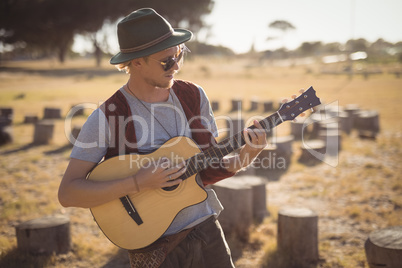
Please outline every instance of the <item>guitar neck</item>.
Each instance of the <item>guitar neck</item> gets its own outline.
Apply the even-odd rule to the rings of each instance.
[[[220,164],[223,157],[233,152],[241,147],[245,144],[245,140],[243,131],[241,131],[231,137],[226,138],[202,152],[193,156],[186,161],[187,170],[180,178],[184,180],[201,171],[205,169],[209,166],[215,166]],[[266,132],[270,132],[274,128],[283,122],[281,115],[277,112],[267,117],[259,122]],[[247,129],[254,129],[256,126],[251,126]]]

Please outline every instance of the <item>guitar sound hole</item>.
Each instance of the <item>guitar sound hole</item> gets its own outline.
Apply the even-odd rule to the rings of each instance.
[[[176,189],[179,185],[173,185],[175,186],[166,187],[161,188],[166,191],[172,191]]]

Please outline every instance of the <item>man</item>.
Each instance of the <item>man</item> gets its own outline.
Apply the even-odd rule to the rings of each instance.
[[[150,153],[156,150],[168,140],[177,136],[186,136],[194,139],[203,150],[215,142],[213,136],[217,136],[217,129],[207,96],[201,87],[189,82],[173,79],[180,68],[186,48],[184,43],[192,38],[192,32],[182,29],[173,29],[168,22],[152,9],[144,8],[133,12],[118,24],[118,37],[121,52],[111,58],[111,63],[129,74],[129,81],[123,86],[100,107],[92,113],[83,127],[71,154],[71,159],[59,188],[59,202],[66,207],[75,207],[92,208],[127,195],[147,190],[174,186],[183,182],[179,177],[186,172],[185,162],[172,164],[169,159],[162,159],[140,169],[134,174],[122,179],[103,181],[86,180],[87,175],[101,160],[119,155],[133,153]],[[206,188],[207,198],[203,202],[183,209],[176,217],[162,237],[152,244],[142,249],[129,251],[131,267],[233,267],[231,256],[217,218],[223,208],[212,190]],[[266,134],[260,125],[256,120],[254,130],[245,130],[244,137],[246,143],[236,156],[226,158],[217,165],[204,170],[197,175],[197,181],[201,187],[231,176],[249,164],[266,145]],[[82,146],[94,143],[98,146]],[[118,120],[121,116],[126,120]]]

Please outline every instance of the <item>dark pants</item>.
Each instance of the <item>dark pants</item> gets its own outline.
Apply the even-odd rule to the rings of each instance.
[[[218,268],[234,267],[230,253],[230,250],[227,244],[221,227],[218,221],[213,216],[211,218],[200,224],[192,231],[188,234],[186,238],[168,254],[165,260],[160,267],[165,268],[211,268],[215,267]]]

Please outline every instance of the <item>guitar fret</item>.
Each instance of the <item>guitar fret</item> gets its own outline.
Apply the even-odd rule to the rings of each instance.
[[[187,164],[187,170],[190,172],[194,172],[194,169],[193,158],[194,157],[190,158]]]
[[[242,134],[240,138],[240,142],[237,140],[239,139],[235,137],[238,135],[235,135],[234,138],[235,142],[236,140],[237,146],[235,147],[240,148],[244,143],[241,142],[244,141],[243,135]]]
[[[227,148],[227,146],[222,147],[225,149],[226,153],[223,155],[226,155],[230,153],[231,151],[230,152]]]

